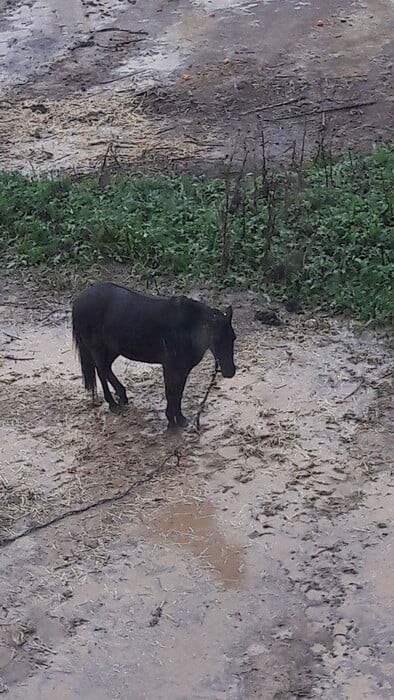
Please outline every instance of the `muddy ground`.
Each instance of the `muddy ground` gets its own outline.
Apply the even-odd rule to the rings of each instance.
[[[262,300],[252,295],[228,295],[212,301],[223,305],[232,300],[235,310],[237,374],[233,380],[218,380],[208,399],[198,434],[194,421],[210,379],[212,359],[207,357],[192,375],[184,398],[190,428],[175,436],[167,435],[161,369],[118,360],[118,370],[129,390],[131,406],[116,417],[84,394],[70,335],[69,299],[52,296],[34,284],[9,277],[0,279],[0,692],[16,700],[76,700],[249,700],[293,700],[304,697],[338,700],[384,699],[394,697],[392,537],[393,511],[390,350],[386,336],[318,315],[281,313],[284,323],[275,329],[253,320]],[[113,164],[134,169],[207,170],[245,142],[252,151],[262,127],[271,158],[288,159],[296,140],[299,157],[304,132],[307,153],[323,138],[336,149],[357,145],[360,149],[391,136],[392,3],[382,0],[326,2],[219,0],[41,0],[26,2],[0,0],[0,167],[32,173],[62,169],[86,170],[101,164],[110,143]],[[6,543],[30,527],[112,496],[113,500]]]
[[[242,158],[243,142],[252,153],[263,128],[269,156],[279,160],[291,158],[296,141],[299,158],[305,131],[306,154],[313,152],[322,139],[336,151],[353,146],[368,149],[373,142],[392,139],[392,68],[394,19],[392,0],[325,0],[321,3],[296,0],[93,0],[31,0],[27,2],[0,0],[0,90],[2,97],[0,125],[0,167],[21,170],[29,174],[56,169],[90,169],[102,161],[109,144],[116,145],[112,164],[138,170],[206,170],[222,162],[224,156],[236,151],[236,158]]]
[[[280,312],[284,322],[279,328],[265,327],[253,318],[262,300],[247,294],[222,297],[220,304],[234,303],[238,372],[233,380],[219,380],[209,396],[198,435],[193,422],[210,378],[212,359],[207,357],[193,373],[185,394],[185,412],[191,420],[188,430],[175,436],[167,435],[160,368],[117,360],[118,370],[130,391],[131,405],[123,415],[113,415],[85,395],[71,344],[69,302],[8,280],[3,286],[1,301],[0,486],[2,539],[61,513],[131,489],[127,497],[65,520],[0,547],[0,689],[15,700],[83,699],[92,700],[287,699],[307,697],[329,700],[391,698],[394,693],[392,540],[393,484],[390,475],[393,447],[390,418],[390,351],[385,337],[324,316]]]

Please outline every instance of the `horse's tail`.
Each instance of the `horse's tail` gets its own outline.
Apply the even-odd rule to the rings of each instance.
[[[92,355],[81,334],[78,330],[74,314],[73,315],[73,338],[74,344],[78,352],[84,383],[86,390],[91,391],[94,399],[96,395],[96,370]]]

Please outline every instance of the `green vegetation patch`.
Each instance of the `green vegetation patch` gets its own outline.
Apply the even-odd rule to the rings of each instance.
[[[113,176],[109,184],[102,186],[97,175],[85,178],[59,177],[28,178],[16,173],[0,173],[0,260],[6,268],[44,264],[51,267],[71,265],[83,268],[109,261],[127,263],[135,274],[142,276],[183,277],[191,282],[216,281],[241,287],[259,288],[337,313],[346,313],[365,321],[372,319],[385,325],[392,319],[394,258],[393,193],[394,148],[382,146],[365,158],[351,154],[334,163],[319,162],[301,170],[294,167],[289,171],[217,178],[185,176],[132,176],[122,173]]]

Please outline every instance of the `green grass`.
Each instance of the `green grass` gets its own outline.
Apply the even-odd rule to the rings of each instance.
[[[331,165],[311,165],[302,172],[270,174],[270,187],[275,190],[275,200],[271,208],[275,215],[274,226],[270,227],[266,182],[258,177],[243,177],[241,204],[227,218],[227,252],[225,270],[223,266],[223,212],[226,188],[231,200],[235,184],[219,178],[115,175],[108,186],[100,186],[97,177],[28,179],[19,174],[0,174],[0,260],[4,267],[46,265],[53,269],[71,265],[80,269],[110,261],[129,264],[136,276],[182,277],[191,282],[217,281],[239,287],[261,288],[280,297],[291,296],[304,303],[337,313],[345,313],[361,320],[387,324],[392,320],[394,259],[393,194],[394,148],[381,146],[367,157],[349,155]]]

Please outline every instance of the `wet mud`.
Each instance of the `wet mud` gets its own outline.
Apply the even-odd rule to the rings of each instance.
[[[0,482],[1,515],[0,540],[73,508],[119,493],[135,483],[127,497],[70,517],[0,548],[0,689],[14,699],[48,700],[56,694],[64,699],[157,698],[164,700],[265,698],[383,699],[393,697],[392,535],[393,531],[392,435],[390,353],[387,337],[318,315],[280,313],[285,323],[278,328],[263,326],[253,319],[258,299],[246,294],[221,299],[222,304],[232,301],[235,309],[237,373],[233,380],[217,379],[202,416],[200,434],[193,422],[211,376],[212,358],[207,357],[192,374],[186,390],[184,410],[190,421],[189,429],[174,436],[166,433],[163,384],[160,368],[118,360],[117,370],[128,387],[131,403],[123,415],[111,415],[103,404],[93,405],[82,389],[77,362],[72,350],[68,305],[24,291],[14,283],[12,296],[6,289],[1,299]]]
[[[111,143],[115,150],[110,165],[140,171],[164,170],[172,171],[217,169],[226,155],[235,153],[234,164],[243,157],[244,140],[253,160],[260,158],[257,147],[263,129],[268,155],[279,162],[293,157],[295,143],[299,155],[305,141],[305,154],[315,153],[317,142],[336,152],[355,145],[362,150],[392,137],[392,65],[394,10],[391,0],[328,1],[320,3],[279,0],[252,2],[245,0],[135,0],[68,0],[32,0],[25,2],[0,2],[0,166],[32,174],[44,171],[97,168]]]

